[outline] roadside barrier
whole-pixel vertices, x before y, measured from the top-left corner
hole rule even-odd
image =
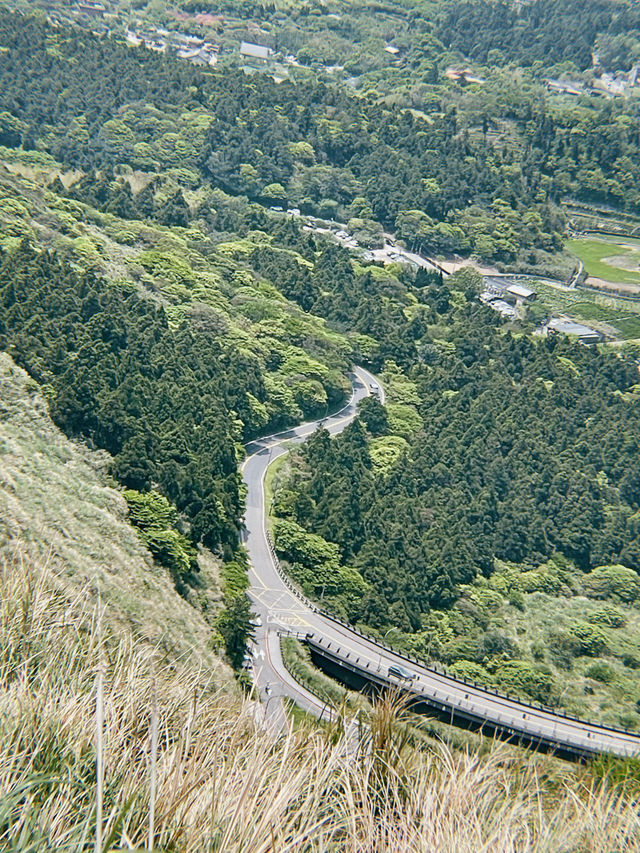
[[[558,709],[552,708],[541,703],[529,702],[511,694],[489,689],[485,686],[466,678],[453,676],[445,667],[427,663],[392,647],[378,638],[363,632],[349,623],[330,613],[310,600],[294,582],[287,576],[279,560],[271,535],[267,531],[267,540],[274,567],[285,585],[304,606],[326,619],[344,628],[354,635],[367,641],[381,652],[387,652],[406,663],[417,665],[431,673],[445,678],[454,686],[468,686],[490,697],[495,697],[516,703],[524,709],[544,712],[555,717],[582,724],[606,733],[624,734],[638,739],[638,746],[640,751],[640,734],[626,728],[611,726],[599,723],[594,723]],[[365,668],[355,667],[365,673]]]

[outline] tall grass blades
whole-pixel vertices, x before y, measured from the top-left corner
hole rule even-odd
[[[19,851],[74,851],[126,849],[231,853],[392,853],[538,851],[640,851],[640,821],[633,786],[616,786],[581,769],[499,744],[486,755],[450,748],[435,741],[417,748],[405,709],[392,698],[382,701],[361,724],[360,744],[353,748],[354,726],[343,726],[343,735],[302,723],[278,738],[256,727],[253,703],[203,678],[196,652],[179,660],[134,641],[104,602],[101,620],[92,616],[90,596],[65,597],[51,568],[18,553],[0,563],[0,849]]]
[[[156,764],[157,756],[158,734],[158,716],[156,686],[154,680],[153,687],[153,703],[151,723],[151,740],[150,763],[149,825],[148,844],[148,849],[152,850],[154,845],[155,831],[156,779],[157,781],[157,768]]]
[[[102,853],[102,831],[103,809],[104,779],[104,747],[103,738],[104,716],[104,670],[101,664],[97,670],[96,687],[96,710],[95,714],[96,724],[96,830],[95,853]]]

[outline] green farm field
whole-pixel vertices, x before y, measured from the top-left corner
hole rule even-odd
[[[589,275],[611,282],[621,284],[631,284],[640,283],[640,273],[636,269],[640,263],[640,240],[625,237],[615,238],[608,238],[582,238],[568,241],[567,248],[582,260]]]

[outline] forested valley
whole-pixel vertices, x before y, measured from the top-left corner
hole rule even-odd
[[[638,464],[639,390],[636,362],[556,338],[541,339],[501,332],[493,312],[476,302],[470,277],[452,277],[445,286],[432,281],[419,290],[413,324],[421,329],[414,362],[404,371],[388,360],[381,375],[389,400],[384,408],[374,396],[361,403],[360,418],[335,440],[318,431],[279,476],[274,505],[276,545],[294,578],[307,593],[348,620],[387,637],[411,653],[452,666],[454,672],[549,702],[557,701],[561,679],[571,684],[585,675],[609,684],[618,678],[612,664],[593,664],[593,657],[610,654],[625,685],[623,702],[635,702],[634,671],[640,664],[634,603],[640,592],[640,468]],[[564,698],[575,711],[585,713],[584,696]],[[615,632],[629,619],[631,638]],[[623,713],[625,724],[635,724],[635,713]]]
[[[226,561],[228,652],[241,663],[248,628],[243,553],[238,543],[244,508],[238,467],[246,441],[308,418],[322,418],[345,402],[349,365],[361,364],[380,374],[389,404],[365,400],[358,420],[333,442],[321,431],[277,474],[273,507],[276,545],[297,584],[342,617],[468,677],[561,705],[560,680],[571,670],[592,693],[562,700],[577,713],[606,694],[607,708],[590,707],[612,721],[636,726],[634,671],[640,667],[640,634],[633,602],[640,597],[639,374],[633,348],[586,348],[565,339],[535,337],[529,320],[507,325],[477,299],[482,279],[468,269],[449,278],[395,263],[384,267],[347,251],[284,210],[342,219],[379,235],[386,228],[408,244],[431,254],[460,252],[493,262],[537,265],[560,253],[568,224],[560,202],[565,195],[635,211],[640,204],[637,104],[608,101],[560,111],[539,87],[510,82],[500,99],[491,89],[419,112],[319,82],[283,83],[233,70],[205,71],[148,51],[0,11],[0,345],[41,384],[56,423],[69,435],[108,452],[132,519],[154,556],[169,569],[179,590],[197,582],[198,548],[206,546]],[[480,4],[467,3],[451,36],[462,43]],[[571,623],[548,626],[543,612],[564,608]],[[491,132],[507,120],[510,141]],[[234,607],[243,632],[233,633]]]
[[[638,398],[636,364],[555,338],[535,341],[525,336],[496,334],[495,314],[454,290],[459,306],[448,305],[449,289],[431,285],[421,293],[421,315],[426,330],[418,345],[424,357],[404,374],[393,361],[386,362],[382,377],[389,390],[389,404],[383,408],[375,397],[362,402],[360,420],[334,441],[321,431],[299,452],[300,466],[277,503],[277,513],[337,543],[346,562],[359,568],[374,590],[381,590],[391,609],[370,615],[382,625],[402,624],[407,629],[419,627],[421,613],[452,603],[457,586],[492,572],[495,558],[538,565],[559,551],[585,572],[602,563],[619,562],[640,570],[639,527],[640,485],[637,455]],[[349,615],[366,619],[366,603],[360,602],[362,609]]]
[[[47,152],[66,167],[108,172],[120,163],[150,173],[172,171],[185,189],[207,181],[227,192],[276,206],[294,205],[306,212],[379,223],[432,251],[470,251],[495,260],[535,259],[536,252],[554,252],[561,247],[565,218],[557,202],[566,195],[639,209],[640,173],[633,159],[638,143],[636,102],[594,101],[567,111],[548,102],[542,87],[505,79],[471,97],[432,102],[426,113],[347,93],[344,88],[311,81],[301,84],[251,78],[231,69],[218,72],[196,68],[143,49],[50,27],[37,20],[1,12],[0,25],[0,144]],[[118,195],[103,201],[122,213],[136,210],[122,186]],[[178,198],[173,208],[161,212],[179,224],[185,217]],[[507,122],[511,129],[494,143],[489,134]],[[137,205],[140,215],[149,214],[149,190]]]

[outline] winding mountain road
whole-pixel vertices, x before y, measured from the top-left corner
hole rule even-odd
[[[330,713],[319,699],[294,680],[284,665],[280,647],[280,635],[284,632],[312,632],[312,614],[285,584],[278,570],[267,533],[264,482],[267,469],[276,458],[288,452],[290,444],[301,443],[322,425],[332,434],[340,433],[357,416],[357,406],[361,399],[372,394],[374,389],[384,404],[384,391],[374,376],[362,368],[355,368],[352,377],[353,390],[349,402],[335,414],[249,443],[246,448],[248,455],[242,466],[242,475],[247,488],[244,541],[249,555],[249,595],[260,622],[255,631],[255,647],[253,668],[254,680],[261,697],[269,726],[280,727],[285,720],[282,698],[292,698],[301,708],[317,716]]]
[[[290,444],[302,442],[321,425],[334,435],[341,431],[356,417],[358,401],[375,392],[384,403],[384,390],[375,377],[362,368],[353,368],[353,392],[349,403],[334,415],[249,443],[242,471],[247,493],[244,540],[250,560],[250,597],[260,623],[256,629],[253,657],[253,677],[263,705],[265,724],[279,730],[286,722],[283,700],[287,696],[304,710],[318,716],[330,713],[321,700],[297,682],[286,669],[281,655],[280,636],[284,633],[296,633],[308,636],[315,648],[352,673],[376,683],[394,685],[408,691],[419,701],[458,720],[518,738],[526,742],[582,756],[609,753],[624,756],[640,753],[640,735],[568,717],[545,708],[530,705],[448,676],[415,661],[411,661],[327,614],[295,592],[282,576],[267,533],[264,482],[267,469],[272,461],[288,451]],[[388,669],[400,665],[415,675],[411,682],[399,680]]]

